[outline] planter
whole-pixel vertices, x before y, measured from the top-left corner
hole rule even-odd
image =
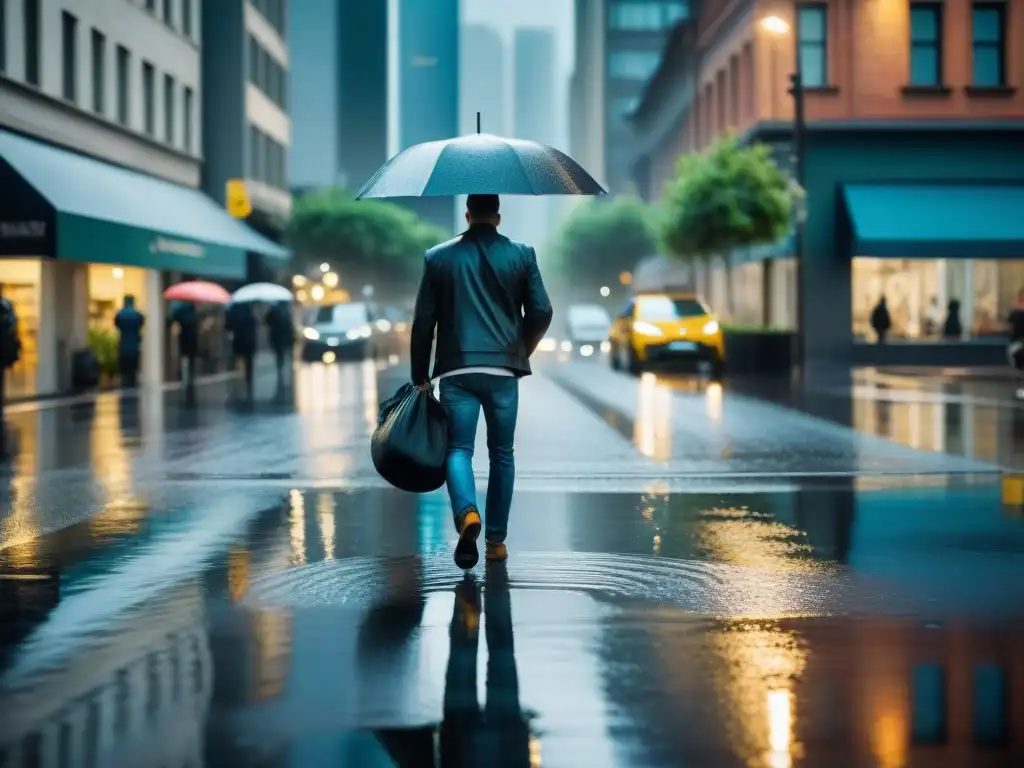
[[[726,355],[726,364],[725,368],[727,376],[758,374],[781,374],[790,372],[793,349],[794,337],[793,332],[780,332],[768,330],[731,330],[727,328],[724,332]]]

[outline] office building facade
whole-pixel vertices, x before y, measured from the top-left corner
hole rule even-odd
[[[202,4],[199,0],[25,0],[4,3],[0,66],[0,285],[18,314],[22,358],[7,375],[8,395],[17,398],[60,393],[73,387],[73,354],[86,347],[89,330],[112,331],[114,314],[130,294],[148,318],[143,344],[142,381],[153,385],[165,380],[167,343],[162,292],[167,283],[188,274],[229,280],[244,278],[248,251],[283,252],[228,216],[221,207],[199,192],[203,156],[209,154],[202,137]]]
[[[680,28],[679,44],[652,81],[637,118],[642,134],[664,125],[676,133],[648,143],[637,163],[664,175],[678,153],[703,150],[730,129],[747,141],[770,144],[782,169],[791,169],[795,104],[788,90],[798,56],[804,84],[805,124],[803,162],[806,209],[801,248],[796,239],[714,256],[699,286],[717,311],[736,322],[796,330],[802,310],[806,353],[810,358],[861,364],[1005,365],[1005,319],[1024,280],[1024,228],[1013,211],[1024,210],[1024,99],[1013,63],[1024,57],[1024,0],[996,4],[954,0],[941,6],[907,4],[892,7],[882,28],[872,6],[854,3],[841,17],[832,5],[780,6],[762,2],[741,10],[723,1],[704,4],[692,34]],[[872,310],[884,295],[892,321],[888,344],[878,345],[870,321]],[[941,329],[953,309],[959,309],[960,330],[946,335]]]
[[[481,115],[481,130],[486,133],[505,135],[509,134],[506,74],[506,44],[500,33],[488,26],[468,23],[460,29],[460,107],[459,134],[467,134],[477,131],[477,113]]]
[[[570,120],[573,154],[603,179],[612,194],[635,191],[631,173],[631,164],[635,153],[629,117],[638,104],[646,83],[658,67],[668,33],[675,24],[690,17],[689,0],[576,0],[576,57],[570,98],[574,108]]]

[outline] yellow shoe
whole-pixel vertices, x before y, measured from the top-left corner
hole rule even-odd
[[[507,560],[508,556],[507,546],[503,543],[494,543],[486,540],[485,545],[485,557],[488,562],[502,562]]]
[[[471,569],[477,564],[479,557],[477,542],[481,529],[481,518],[478,511],[471,507],[463,514],[459,529],[459,539],[454,552],[454,559],[457,566],[465,570]]]

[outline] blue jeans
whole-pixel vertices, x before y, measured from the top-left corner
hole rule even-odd
[[[475,482],[472,465],[479,415],[482,408],[486,426],[490,468],[485,511],[485,536],[488,541],[501,544],[505,540],[515,478],[514,455],[514,439],[518,410],[518,378],[485,373],[467,373],[440,379],[440,400],[447,413],[449,422],[449,439],[447,461],[447,483],[456,529],[468,507],[477,508]]]

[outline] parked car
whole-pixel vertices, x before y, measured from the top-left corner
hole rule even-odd
[[[569,307],[567,313],[567,336],[572,345],[573,351],[577,353],[585,347],[590,347],[590,355],[600,350],[602,344],[608,340],[612,324],[611,314],[603,306],[596,304],[574,304]]]
[[[725,363],[725,347],[722,329],[710,308],[693,293],[640,293],[629,300],[615,319],[611,334],[611,366],[618,370],[626,370],[635,374],[650,368],[680,368],[687,364],[708,367],[716,378],[722,375]]]
[[[372,306],[364,301],[322,305],[313,309],[303,330],[303,342],[301,358],[304,362],[322,361],[327,362],[344,359],[368,359],[377,357],[381,350],[381,331],[375,326],[376,318]]]

